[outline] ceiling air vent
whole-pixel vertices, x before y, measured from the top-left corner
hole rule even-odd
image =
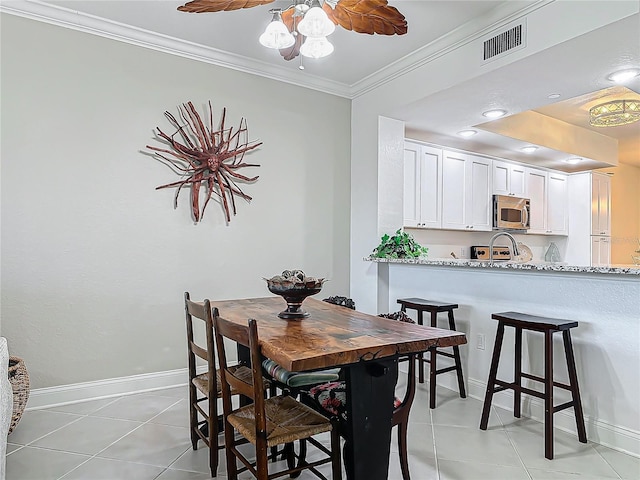
[[[523,21],[510,25],[504,30],[497,34],[492,33],[490,37],[483,40],[483,60],[486,61],[492,60],[499,56],[502,56],[508,52],[512,52],[525,47],[526,24]]]

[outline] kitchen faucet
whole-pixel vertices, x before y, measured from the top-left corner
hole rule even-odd
[[[512,244],[512,256],[515,257],[519,255],[519,251],[516,240],[510,233],[506,232],[498,232],[490,239],[489,246],[489,262],[492,263],[493,261],[493,251],[494,241],[499,237],[504,235],[509,238]]]

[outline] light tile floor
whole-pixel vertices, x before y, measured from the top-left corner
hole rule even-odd
[[[187,387],[177,387],[158,391],[25,412],[18,426],[8,439],[7,480],[200,480],[209,478],[208,451],[200,442],[198,451],[191,450],[188,431]],[[438,392],[438,407],[434,410],[428,409],[428,385],[419,385],[412,411],[409,432],[411,480],[498,479],[561,480],[640,479],[640,459],[591,443],[581,445],[573,435],[555,430],[555,459],[551,461],[544,459],[543,424],[529,419],[515,419],[509,411],[493,407],[487,432],[478,429],[482,403],[474,398],[460,399],[455,392],[439,387]],[[394,430],[388,480],[401,480]],[[217,479],[227,479],[223,452]],[[317,478],[305,471],[299,478],[305,480]],[[241,479],[253,478],[245,473]]]

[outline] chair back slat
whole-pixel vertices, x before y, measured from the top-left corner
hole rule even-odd
[[[213,327],[212,312],[209,300],[205,299],[202,303],[191,302],[189,293],[185,291],[185,312],[187,332],[189,379],[196,377],[196,356],[206,361],[209,372],[215,372],[216,368]],[[197,325],[198,329],[201,325],[205,332],[206,346],[199,345],[195,340],[194,325],[194,319],[205,323]],[[209,376],[213,378],[212,391],[217,391],[216,379],[215,374]]]
[[[196,356],[206,361],[208,361],[208,351],[194,342],[190,342],[191,348],[191,349]]]
[[[216,343],[221,373],[224,412],[231,412],[230,394],[232,388],[237,390],[242,394],[252,399],[255,407],[256,425],[256,436],[266,438],[266,418],[264,404],[264,390],[262,374],[262,363],[256,321],[252,319],[248,319],[248,326],[238,325],[219,316],[218,309],[213,309],[213,319]],[[238,344],[249,347],[253,380],[253,385],[249,385],[240,379],[234,376],[227,361],[224,338],[228,338]]]

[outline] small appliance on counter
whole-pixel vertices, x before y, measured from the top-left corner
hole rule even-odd
[[[488,246],[470,246],[470,258],[477,260],[490,260],[490,251]],[[493,261],[511,260],[511,252],[509,247],[503,246],[493,246]]]
[[[504,195],[493,195],[493,230],[512,230],[525,231],[530,228],[530,199]]]

